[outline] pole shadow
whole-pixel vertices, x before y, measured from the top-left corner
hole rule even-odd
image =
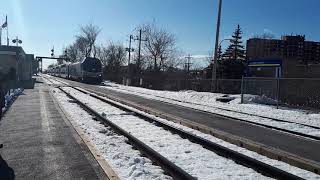
[[[3,180],[13,180],[15,179],[15,175],[14,171],[7,163],[2,157],[0,154],[0,179]]]

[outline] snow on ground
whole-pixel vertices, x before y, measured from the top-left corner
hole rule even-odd
[[[69,85],[69,83],[56,78],[54,78],[50,75],[46,75],[51,79],[54,79],[54,81],[60,83],[60,84]]]
[[[5,96],[5,107],[4,107],[1,109],[3,112],[7,110],[7,109],[17,96],[19,96],[23,91],[23,89],[19,88],[18,89],[10,90],[10,95],[8,92]]]
[[[238,164],[231,160],[220,156],[215,153],[204,148],[200,145],[193,143],[186,139],[181,138],[181,137],[153,124],[141,119],[134,115],[126,112],[101,101],[75,90],[68,88],[63,88],[75,96],[82,102],[86,103],[90,107],[104,115],[109,120],[116,124],[137,138],[168,159],[193,176],[199,179],[233,179],[237,178],[244,179],[269,179],[251,169]]]
[[[130,115],[114,107],[110,107],[102,102],[77,91],[73,91],[69,89],[77,98],[99,112],[105,113],[107,118],[113,121],[124,128],[128,129],[134,135],[136,135],[143,139],[147,144],[164,153],[169,153],[169,151],[176,151],[180,148],[182,148],[182,153],[178,156],[185,160],[185,168],[194,168],[195,171],[199,167],[198,171],[203,172],[206,166],[211,166],[212,169],[216,170],[216,165],[218,165],[218,172],[215,172],[215,175],[223,175],[223,173],[228,173],[224,175],[229,175],[230,173],[224,171],[223,166],[219,165],[220,161],[211,159],[215,157],[207,157],[211,161],[204,164],[197,164],[198,159],[195,160],[187,157],[199,152],[196,146],[194,149],[188,145],[188,140],[182,140],[174,146],[169,146],[169,141],[168,134],[160,134],[160,128],[152,127],[149,123],[143,122],[134,117],[129,117]],[[292,166],[283,162],[266,157],[257,153],[224,141],[215,137],[170,121],[147,114],[149,116],[156,118],[161,121],[174,126],[218,144],[258,160],[285,171],[306,179],[320,179],[320,175]],[[236,175],[240,170],[235,168],[229,161],[224,163],[233,168],[230,170],[232,175]],[[228,178],[231,179],[235,178],[246,179],[244,176],[239,177],[235,176],[223,177],[222,179]],[[175,155],[174,157],[169,157],[175,162],[179,163]],[[162,138],[162,141],[156,141],[155,138]],[[161,146],[166,147],[161,150]],[[203,156],[208,155],[205,152]],[[213,166],[210,163],[214,162]],[[126,106],[129,108],[135,109],[133,108]],[[201,160],[203,157],[200,157]],[[210,179],[212,179],[211,175]]]
[[[134,150],[131,145],[127,143],[128,140],[124,137],[117,134],[110,128],[103,125],[97,121],[93,120],[91,115],[90,115],[79,106],[71,101],[65,94],[58,89],[54,89],[52,92],[62,106],[69,114],[73,121],[81,127],[85,132],[86,136],[88,136],[91,141],[121,179],[173,179],[163,173],[165,172],[158,166],[153,165],[151,161],[147,158],[142,156],[138,150]]]
[[[46,74],[41,74],[40,76],[44,78],[42,78],[47,84],[52,85],[50,84],[61,85],[68,84],[68,83],[60,81],[54,78],[51,77],[53,76]],[[48,80],[49,79],[51,80]]]
[[[57,81],[52,78],[49,80],[53,83],[51,84],[59,85],[63,85],[61,82]]]
[[[51,82],[51,80],[52,79],[48,80],[45,75],[38,75],[42,77],[42,79],[46,84],[50,85],[54,84]]]
[[[240,95],[231,95],[229,96],[235,98],[234,100],[228,103],[223,103],[216,101],[216,98],[225,95],[218,93],[201,92],[189,91],[181,91],[177,92],[171,91],[166,91],[152,90],[143,88],[128,86],[121,85],[109,82],[104,82],[105,86],[102,87],[124,93],[137,95],[145,98],[157,100],[188,107],[230,116],[234,117],[243,118],[247,121],[250,115],[246,116],[240,113],[233,112],[220,110],[216,109],[217,107],[235,111],[268,117],[273,118],[315,126],[320,127],[320,114],[302,110],[297,109],[293,109],[281,107],[280,109],[277,109],[273,106],[263,105],[259,104],[255,104],[256,101],[261,99],[250,96],[245,96],[253,103],[247,104],[240,104],[241,99]],[[319,132],[307,128],[301,132],[303,132],[315,135],[319,135]],[[250,120],[256,120],[259,122],[263,121],[266,122],[266,119],[254,117],[251,116]],[[279,123],[279,127],[288,126],[288,124]],[[299,129],[299,126],[296,127]]]

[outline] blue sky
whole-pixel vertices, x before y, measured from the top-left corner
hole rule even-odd
[[[215,33],[218,0],[49,0],[1,0],[0,7],[0,24],[5,20],[5,14],[8,14],[9,30],[9,37],[12,38],[16,36],[23,40],[23,48],[29,53],[33,53],[37,55],[50,56],[50,50],[54,45],[57,56],[61,51],[62,47],[66,46],[74,40],[74,36],[78,33],[80,25],[91,23],[98,25],[102,29],[99,39],[99,43],[105,44],[111,40],[127,44],[128,35],[133,32],[134,28],[141,23],[150,22],[154,21],[161,26],[174,33],[177,38],[177,46],[187,54],[198,55],[206,55],[213,49]],[[223,0],[223,8],[221,30],[221,38],[225,38],[231,35],[237,24],[240,24],[243,30],[244,40],[256,34],[262,34],[264,31],[273,33],[278,38],[284,34],[305,34],[308,40],[320,41],[320,0]],[[5,31],[2,36],[6,36]],[[5,40],[3,37],[3,44]]]

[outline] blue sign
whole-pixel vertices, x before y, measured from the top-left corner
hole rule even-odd
[[[282,60],[280,59],[252,59],[254,60],[249,60],[248,62],[248,66],[251,67],[282,67]]]

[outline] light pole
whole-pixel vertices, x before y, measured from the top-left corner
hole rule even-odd
[[[231,41],[233,39],[225,39],[221,40],[218,47],[220,47],[223,42],[226,41]]]
[[[214,57],[212,61],[213,68],[212,71],[212,77],[211,88],[211,92],[216,92],[217,88],[215,84],[214,86],[214,82],[218,82],[216,80],[217,75],[216,77],[217,65],[217,53],[219,45],[219,38],[220,30],[221,14],[222,4],[222,0],[219,0],[219,5],[217,21],[216,37],[214,53]]]
[[[217,90],[217,78],[216,73],[217,75],[218,60],[218,53],[217,51],[215,58],[215,62],[214,66],[215,70],[214,69],[215,73],[215,79],[214,83],[212,79],[212,83],[211,90],[213,93],[213,83],[214,85],[214,92],[218,91]],[[225,41],[229,40],[229,41],[233,39],[224,39],[220,41],[218,45],[218,49],[221,48],[222,43]]]
[[[16,46],[19,46],[17,45],[22,44],[22,40],[18,39],[18,37],[17,35],[15,40],[14,38],[12,41],[12,43],[16,43]]]

